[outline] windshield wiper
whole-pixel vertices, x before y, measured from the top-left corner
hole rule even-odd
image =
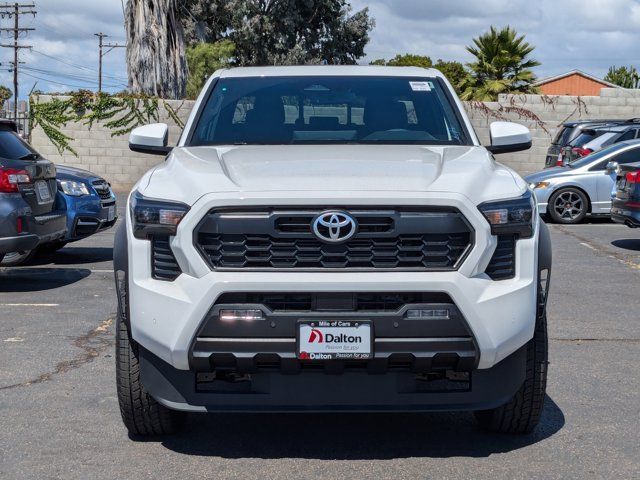
[[[28,153],[18,158],[21,160],[36,160],[42,157],[39,154],[35,153]]]

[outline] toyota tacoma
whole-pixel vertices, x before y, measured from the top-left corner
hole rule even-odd
[[[123,420],[131,435],[169,434],[181,426],[186,412],[348,412],[473,410],[481,425],[491,431],[521,433],[531,431],[539,421],[545,396],[547,369],[546,301],[551,267],[551,249],[548,230],[537,214],[535,199],[526,182],[492,156],[530,148],[530,130],[507,121],[490,124],[490,145],[482,146],[453,88],[441,73],[433,69],[349,66],[233,68],[216,72],[203,88],[176,146],[169,146],[166,124],[145,125],[130,132],[131,150],[166,156],[166,161],[143,175],[129,196],[127,218],[116,234],[114,261],[118,299],[116,351],[117,390]]]

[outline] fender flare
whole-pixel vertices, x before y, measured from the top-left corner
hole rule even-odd
[[[545,222],[540,219],[539,224],[538,259],[538,300],[537,315],[539,319],[546,311],[546,307],[551,278],[552,260],[552,248],[550,232]]]
[[[128,242],[127,237],[126,222],[122,222],[118,227],[115,234],[114,240],[113,259],[115,284],[118,302],[118,313],[120,317],[130,329],[129,320],[129,315],[127,298],[128,266]]]
[[[540,272],[546,270],[551,271],[552,265],[552,247],[550,233],[548,227],[544,221],[540,218],[539,225],[540,234],[539,232],[538,251],[538,271]]]

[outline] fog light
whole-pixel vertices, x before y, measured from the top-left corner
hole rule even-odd
[[[407,320],[446,320],[450,319],[450,314],[449,309],[411,309],[406,311],[406,316],[405,316]]]
[[[244,309],[240,310],[221,310],[219,313],[219,319],[224,322],[243,321],[254,321],[263,319],[262,311],[258,309]]]

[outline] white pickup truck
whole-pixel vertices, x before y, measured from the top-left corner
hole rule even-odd
[[[114,260],[119,303],[117,327],[117,387],[123,421],[133,435],[167,434],[177,430],[186,412],[409,411],[472,410],[482,425],[492,431],[529,432],[538,424],[545,395],[547,367],[546,299],[551,265],[551,241],[528,185],[513,171],[495,161],[493,154],[529,149],[532,139],[527,127],[505,122],[491,123],[491,145],[481,145],[453,89],[441,73],[432,69],[349,66],[234,68],[216,72],[200,94],[176,147],[167,146],[167,125],[155,124],[136,128],[130,135],[131,150],[166,155],[166,161],[143,175],[129,196],[127,217],[116,236]]]

